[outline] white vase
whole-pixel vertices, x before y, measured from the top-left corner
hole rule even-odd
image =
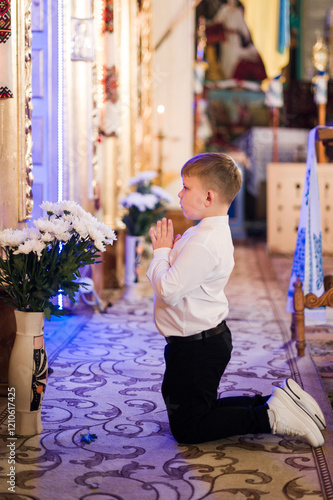
[[[135,236],[125,235],[125,291],[123,295],[123,299],[131,301],[140,299],[140,288],[139,279],[141,270],[142,252],[143,252],[144,236]]]
[[[45,319],[44,313],[40,312],[31,312],[15,311],[16,325],[16,335],[9,363],[8,382],[10,395],[15,394],[13,403],[15,404],[15,435],[29,436],[41,433],[43,429],[41,419],[41,406],[46,387],[48,368],[47,356],[44,341],[44,331],[43,331]]]

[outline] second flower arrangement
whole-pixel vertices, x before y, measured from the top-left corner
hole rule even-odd
[[[157,175],[156,171],[144,171],[129,180],[129,187],[136,187],[136,190],[131,192],[120,200],[121,205],[127,210],[122,219],[127,229],[127,234],[131,236],[146,236],[151,226],[164,216],[167,203],[172,203],[173,200],[169,193],[159,186],[153,185],[152,181]]]

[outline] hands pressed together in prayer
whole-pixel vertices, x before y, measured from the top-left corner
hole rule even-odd
[[[173,248],[174,244],[182,237],[179,233],[174,239],[174,230],[172,220],[164,218],[156,223],[156,227],[151,227],[149,232],[152,243],[153,249],[162,248],[164,247]]]

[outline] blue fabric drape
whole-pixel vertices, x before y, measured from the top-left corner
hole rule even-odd
[[[279,29],[278,50],[280,54],[283,54],[285,49],[290,46],[290,7],[289,0],[280,0],[280,6]]]

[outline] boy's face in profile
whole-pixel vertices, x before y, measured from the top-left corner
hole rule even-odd
[[[177,194],[180,199],[180,205],[183,211],[185,217],[190,220],[200,220],[204,217],[205,211],[205,203],[207,195],[206,191],[203,187],[199,178],[194,176],[183,176],[183,189]]]

